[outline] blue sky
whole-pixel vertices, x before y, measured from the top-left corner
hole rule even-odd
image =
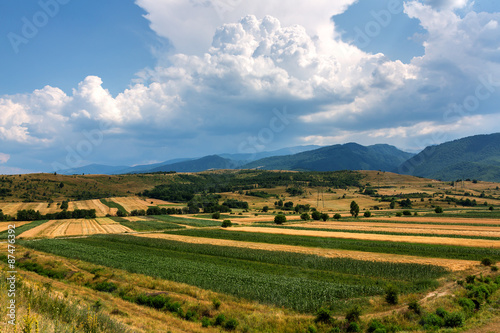
[[[43,0],[39,1],[4,1],[0,6],[0,173],[49,172],[90,164],[127,165],[151,163],[179,157],[191,157],[224,152],[235,153],[278,149],[289,146],[314,144],[323,145],[351,142],[363,144],[388,143],[408,151],[419,151],[427,146],[469,135],[497,132],[500,116],[500,4],[492,0],[437,0],[405,1],[393,0],[289,1],[196,0],[184,1],[162,0],[112,0],[106,1]]]

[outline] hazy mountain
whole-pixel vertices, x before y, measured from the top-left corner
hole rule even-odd
[[[128,166],[112,166],[96,164],[92,164],[81,167],[63,170],[58,171],[59,174],[67,175],[80,174],[111,174],[120,173],[118,172]]]
[[[163,162],[151,164],[143,165],[138,165],[136,166],[123,168],[117,171],[116,174],[137,173],[147,172],[152,169],[155,168],[160,167],[164,165],[168,165],[176,163],[181,162],[192,160],[194,160],[191,158],[179,158],[175,159],[169,160]]]
[[[398,167],[396,172],[411,175],[443,180],[472,179],[500,182],[500,133],[486,135],[478,135],[464,138],[434,146],[428,147],[421,152]]]
[[[185,172],[198,172],[207,170],[212,169],[233,169],[239,166],[237,162],[227,159],[221,157],[217,155],[209,155],[211,156],[206,156],[199,159],[192,160],[170,164],[160,166],[149,170],[148,172],[168,171]]]
[[[369,146],[364,146],[354,143],[346,143],[348,144],[328,146],[313,150],[291,155],[276,157],[269,157],[246,164],[241,168],[258,168],[270,170],[300,170],[323,171],[348,170],[377,170],[390,171],[414,155],[413,154],[402,151],[393,146],[384,144],[380,144]]]
[[[308,151],[320,148],[322,146],[312,145],[308,145],[304,146],[298,146],[285,148],[273,151],[269,151],[259,152],[252,154],[253,153],[230,154],[217,154],[221,157],[237,161],[246,161],[247,163],[264,158],[268,157],[290,155],[306,151]]]

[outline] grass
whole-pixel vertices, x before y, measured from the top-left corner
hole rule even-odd
[[[438,267],[421,265],[376,263],[348,259],[326,258],[312,255],[256,250],[240,249],[207,245],[188,244],[180,242],[118,235],[101,235],[81,239],[53,240],[49,239],[22,243],[27,247],[85,261],[169,280],[188,284],[203,288],[269,304],[288,307],[299,311],[312,312],[324,304],[341,310],[349,299],[383,294],[387,284],[392,283],[407,291],[417,291],[436,285],[431,280],[442,275],[445,271]]]
[[[116,208],[123,213],[127,214],[128,213],[123,206],[113,201],[109,200],[109,201],[105,199],[100,199],[101,203],[102,203],[107,206],[111,208]]]
[[[383,231],[369,230],[340,229],[326,228],[303,227],[283,226],[270,225],[266,225],[266,227],[273,228],[291,229],[298,230],[311,230],[316,231],[339,232],[353,233],[370,234],[392,235],[409,236],[439,237],[455,238],[474,239],[496,240],[500,240],[500,237],[480,236],[475,236],[452,234],[443,234],[421,233],[411,233]],[[261,225],[257,225],[254,227],[262,227]]]
[[[439,214],[433,213],[429,213],[424,216],[429,217],[439,217],[472,218],[482,218],[499,219],[500,217],[500,211],[497,207],[497,210],[490,211],[488,210],[471,210],[464,213],[458,213],[454,214],[450,213],[446,213]]]
[[[34,221],[30,223],[28,223],[18,227],[16,225],[16,236],[18,236],[22,233],[29,230],[34,228],[44,223],[48,222],[48,220],[37,220],[39,221]],[[4,230],[6,231],[0,232],[0,239],[7,239],[8,234],[8,230]],[[13,222],[10,223],[15,225],[16,222],[12,221]]]
[[[189,218],[185,218],[167,215],[156,215],[152,216],[148,216],[151,218],[162,221],[167,222],[183,225],[191,226],[196,227],[209,227],[220,226],[222,222],[222,219],[221,221],[215,220],[205,220]]]
[[[350,250],[380,253],[386,253],[428,257],[454,259],[475,260],[479,261],[485,257],[490,257],[496,260],[500,259],[500,249],[452,246],[429,244],[422,244],[398,242],[327,238],[309,236],[287,235],[271,234],[247,232],[209,229],[204,230],[194,229],[189,230],[173,231],[167,231],[166,233],[189,236],[252,242],[259,242],[263,243],[325,248]]]
[[[222,220],[225,219],[243,218],[247,218],[249,217],[244,215],[240,215],[232,214],[234,215],[228,214],[220,214],[220,218],[218,218]],[[197,215],[192,216],[194,217],[210,219],[212,218],[212,214],[199,214]]]
[[[182,229],[186,227],[176,224],[158,220],[145,218],[145,220],[137,221],[130,221],[124,218],[118,217],[112,217],[111,219],[135,231],[155,231],[171,229]]]

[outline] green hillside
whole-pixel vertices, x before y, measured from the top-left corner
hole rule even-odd
[[[268,170],[300,170],[323,171],[350,170],[376,170],[391,171],[397,166],[412,156],[412,154],[404,152],[392,146],[383,144],[374,145],[366,147],[355,143],[348,143],[341,145],[335,145],[321,148],[292,155],[265,158],[247,164],[242,168],[258,168]]]
[[[467,179],[500,182],[500,133],[496,133],[489,135],[480,135],[468,137],[434,146],[428,147],[418,154],[399,166],[397,173],[407,174],[422,177],[446,180]]]

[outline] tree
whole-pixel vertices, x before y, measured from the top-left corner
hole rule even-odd
[[[313,211],[311,215],[312,219],[315,220],[320,220],[321,218],[321,214],[320,212],[316,210],[317,211]]]
[[[386,291],[385,299],[388,304],[394,305],[398,304],[398,290],[392,285],[388,287]]]
[[[329,219],[329,215],[327,213],[323,213],[321,214],[321,218],[323,221],[327,221]]]
[[[489,208],[490,211],[493,211],[494,209],[493,205],[492,207],[491,205]]]
[[[360,209],[358,205],[355,201],[352,201],[350,207],[350,212],[353,217],[357,217],[359,213]]]
[[[435,213],[439,214],[443,213],[443,208],[439,206],[436,206],[435,209]]]
[[[267,205],[263,207],[262,210],[264,212],[268,212],[269,208]]]
[[[335,213],[337,214],[334,214],[333,218],[336,220],[338,220],[342,217],[341,216],[339,213]]]
[[[63,201],[60,206],[60,209],[64,210],[68,209],[69,205],[68,206],[68,201]]]
[[[219,219],[220,217],[220,212],[216,212],[211,215],[212,219]]]
[[[232,222],[229,220],[225,220],[223,221],[221,226],[224,228],[230,227],[232,226]]]
[[[364,217],[368,217],[366,218],[371,217],[371,212],[369,211],[365,211],[364,213]]]
[[[396,202],[393,198],[390,203],[390,209],[394,209],[395,207]]]
[[[310,217],[308,213],[304,213],[300,215],[301,219],[304,220],[309,220],[310,218]]]
[[[274,221],[277,224],[282,224],[286,222],[286,216],[282,214],[279,214],[275,216]]]

